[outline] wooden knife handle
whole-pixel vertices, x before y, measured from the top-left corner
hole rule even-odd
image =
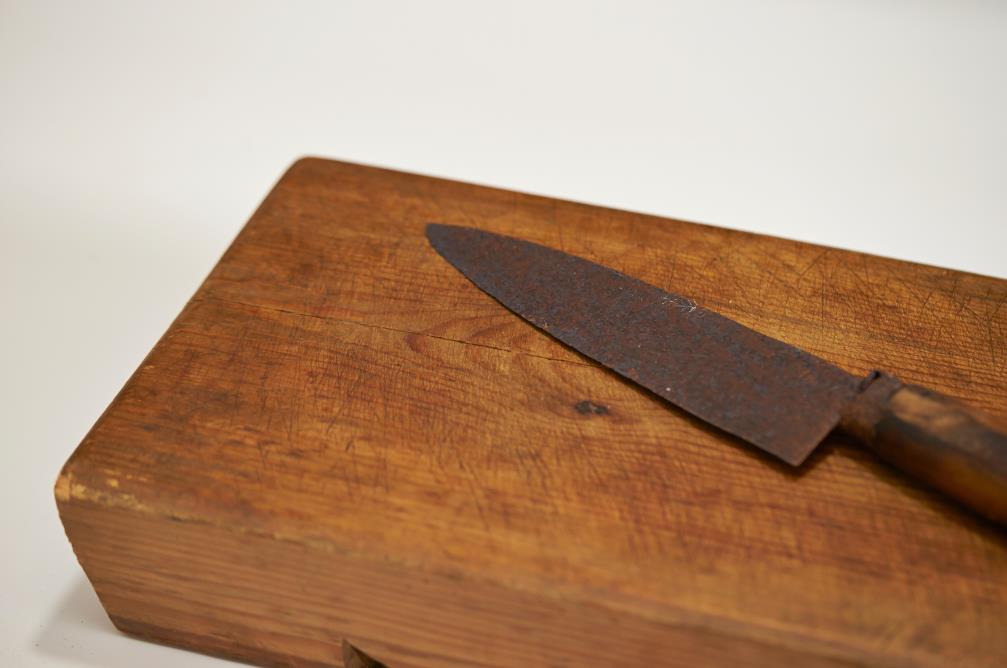
[[[1007,434],[993,426],[989,420],[952,399],[926,388],[903,384],[892,376],[877,372],[865,381],[866,387],[851,404],[841,422],[842,429],[860,440],[884,460],[945,493],[1002,525],[1007,525]]]

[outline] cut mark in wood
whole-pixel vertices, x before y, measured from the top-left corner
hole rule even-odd
[[[342,646],[342,652],[344,664],[344,668],[388,668],[385,664],[372,658],[351,644],[345,639],[343,639]]]

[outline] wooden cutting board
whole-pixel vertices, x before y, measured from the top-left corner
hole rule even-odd
[[[343,638],[392,668],[562,666],[994,666],[1007,664],[1007,535],[833,437],[799,470],[793,470],[653,397],[544,335],[475,288],[430,248],[422,232],[427,221],[474,226],[558,247],[666,288],[860,374],[879,367],[1007,418],[1007,281],[717,228],[331,161],[305,158],[292,166],[67,463],[55,485],[59,512],[75,552],[116,627],[144,638],[265,665],[340,666]]]

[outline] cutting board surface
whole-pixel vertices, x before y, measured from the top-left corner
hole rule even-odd
[[[267,665],[340,665],[343,638],[393,668],[456,666],[821,665],[1006,665],[1007,659],[1007,541],[1003,533],[832,436],[804,467],[793,470],[664,403],[538,331],[473,286],[429,247],[423,232],[428,221],[473,226],[542,243],[603,264],[679,294],[862,375],[878,367],[1007,419],[1007,281],[733,231],[320,159],[304,159],[291,167],[65,466],[55,488],[61,516],[78,558],[117,627],[143,637]]]

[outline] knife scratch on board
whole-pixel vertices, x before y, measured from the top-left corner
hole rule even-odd
[[[345,639],[342,640],[342,653],[344,664],[344,668],[389,668],[387,665],[371,657],[351,644]]]

